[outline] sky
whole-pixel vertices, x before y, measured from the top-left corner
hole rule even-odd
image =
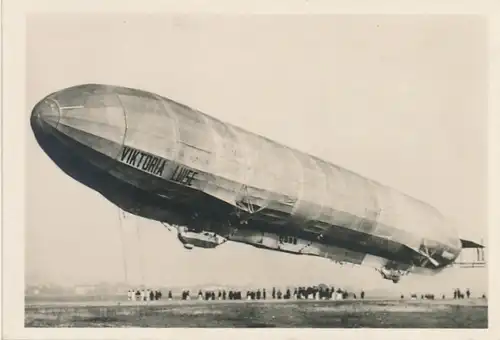
[[[56,283],[66,285],[106,282],[146,283],[151,285],[230,284],[278,285],[340,282],[346,285],[370,284],[370,288],[392,288],[393,284],[369,268],[336,265],[327,260],[260,250],[246,245],[229,243],[216,250],[197,249],[186,251],[174,235],[158,223],[130,216],[120,222],[118,209],[99,194],[73,180],[56,167],[37,145],[28,123],[29,114],[35,103],[51,92],[82,83],[101,83],[143,89],[171,98],[222,120],[332,162],[427,202],[455,221],[461,236],[487,241],[486,196],[488,56],[486,22],[477,17],[456,16],[254,15],[117,14],[39,15],[27,18],[26,197],[25,283]],[[408,289],[423,285],[452,287],[458,278],[470,286],[483,290],[487,280],[487,270],[451,270],[433,277],[404,277],[399,285]]]

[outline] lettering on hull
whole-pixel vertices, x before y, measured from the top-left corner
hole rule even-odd
[[[126,146],[125,145],[120,156],[120,161],[141,170],[159,177],[163,177],[167,160],[151,154]],[[180,165],[177,165],[169,179],[177,183],[188,186],[191,186],[193,181],[198,173],[195,171]]]
[[[197,174],[197,172],[183,167],[181,166],[177,166],[174,171],[171,178],[172,182],[173,181],[184,185],[191,186],[193,180]]]
[[[138,169],[152,174],[156,176],[162,177],[166,164],[166,160],[161,158],[138,150],[125,146],[124,147],[120,156],[120,161],[132,166]]]

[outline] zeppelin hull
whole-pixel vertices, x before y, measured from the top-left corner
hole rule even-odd
[[[163,222],[185,225],[207,222],[212,229],[245,229],[277,235],[296,235],[315,246],[309,246],[310,255],[324,256],[327,245],[351,252],[347,257],[354,263],[362,262],[366,253],[391,260],[412,263],[424,260],[415,250],[423,247],[444,263],[441,253],[458,255],[460,249],[445,220],[435,209],[421,202],[320,159],[286,147],[218,120],[165,98],[146,92],[117,87],[97,85],[83,85],[52,94],[34,109],[31,123],[38,141],[51,158],[69,175],[99,192],[121,208],[132,213]]]

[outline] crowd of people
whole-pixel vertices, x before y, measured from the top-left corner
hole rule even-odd
[[[243,292],[240,290],[227,290],[223,289],[215,290],[200,290],[193,296],[189,290],[183,290],[178,298],[182,300],[190,300],[194,299],[201,300],[288,300],[299,300],[303,299],[316,300],[343,300],[349,298],[358,299],[357,293],[350,293],[345,290],[338,288],[324,286],[302,287],[288,288],[283,291],[274,287],[269,292],[264,288]],[[162,292],[158,289],[154,290],[148,289],[132,289],[128,291],[128,301],[153,301],[162,299]],[[465,294],[458,288],[453,291],[453,299],[462,299],[471,297],[471,293],[470,289],[466,289]],[[427,293],[420,295],[420,299],[434,300],[436,295]],[[169,290],[167,296],[168,301],[174,299],[171,289]],[[412,293],[409,298],[414,300],[419,298],[418,294]],[[365,298],[365,292],[361,291],[359,295],[360,300]],[[401,293],[401,299],[405,299],[405,295]],[[442,299],[446,299],[446,295],[442,294]],[[487,298],[483,293],[482,298]]]
[[[270,299],[274,300],[303,299],[309,299],[322,300],[331,299],[336,300],[345,299],[349,296],[348,292],[339,288],[336,291],[334,287],[297,287],[293,289],[289,288],[283,291],[279,289],[273,288],[269,293],[265,288],[253,290],[247,290],[245,294],[240,290],[209,290],[205,291],[199,290],[195,297],[196,299],[201,300],[265,300]],[[181,295],[181,300],[188,300],[192,299],[191,292],[188,290],[184,290]],[[362,291],[359,298],[363,299],[366,294]],[[357,294],[351,294],[352,298],[357,298]]]
[[[421,294],[420,297],[423,301],[423,299],[433,300],[435,299],[435,295],[433,294]],[[410,297],[413,301],[414,300],[418,299],[418,295],[416,294],[411,294]],[[406,298],[405,297],[402,293],[401,298],[402,299]],[[443,294],[443,298],[444,300],[444,296]]]
[[[264,288],[252,290],[242,291],[237,289],[233,290],[220,289],[216,290],[199,290],[197,294],[193,295],[190,290],[183,290],[178,298],[182,300],[189,300],[193,299],[204,300],[283,300],[296,299],[333,300],[341,300],[350,297],[356,299],[357,295],[338,288],[324,286],[302,287],[288,288],[283,291],[274,287],[269,291]],[[153,301],[162,299],[162,292],[158,289],[154,290],[150,289],[130,289],[128,292],[128,301]],[[174,298],[171,290],[168,290],[167,300],[173,300]],[[364,290],[359,295],[362,300],[365,296]]]
[[[150,301],[159,300],[162,298],[162,294],[160,290],[159,289],[155,290],[149,289],[130,289],[128,292],[128,300],[133,301]]]
[[[453,292],[453,299],[463,299],[466,297],[468,300],[471,296],[471,292],[470,289],[466,288],[465,295],[459,288],[455,288]],[[426,293],[428,294],[421,294],[420,297],[422,299],[434,300],[435,299],[435,295],[434,294],[430,294]],[[419,298],[417,294],[411,294],[410,298],[414,300]],[[446,300],[446,294],[442,294],[441,298]],[[487,295],[483,294],[481,298],[485,299]],[[406,298],[405,297],[402,293],[401,298],[402,299]]]
[[[464,299],[465,297],[461,290],[458,288],[457,287],[454,291],[453,296],[454,299]],[[469,299],[471,294],[469,289],[466,289],[465,295],[466,295]]]

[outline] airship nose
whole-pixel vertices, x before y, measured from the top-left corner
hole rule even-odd
[[[63,89],[44,98],[33,108],[31,119],[32,129],[39,143],[47,154],[52,157],[58,157],[63,154],[82,159],[105,171],[112,162],[117,158],[123,144],[126,128],[125,112],[113,87],[89,84]]]
[[[37,103],[33,109],[31,117],[32,124],[36,124],[36,127],[40,128],[44,131],[48,133],[51,128],[57,129],[61,116],[61,112],[59,107],[57,103],[52,99],[48,99],[46,98]]]

